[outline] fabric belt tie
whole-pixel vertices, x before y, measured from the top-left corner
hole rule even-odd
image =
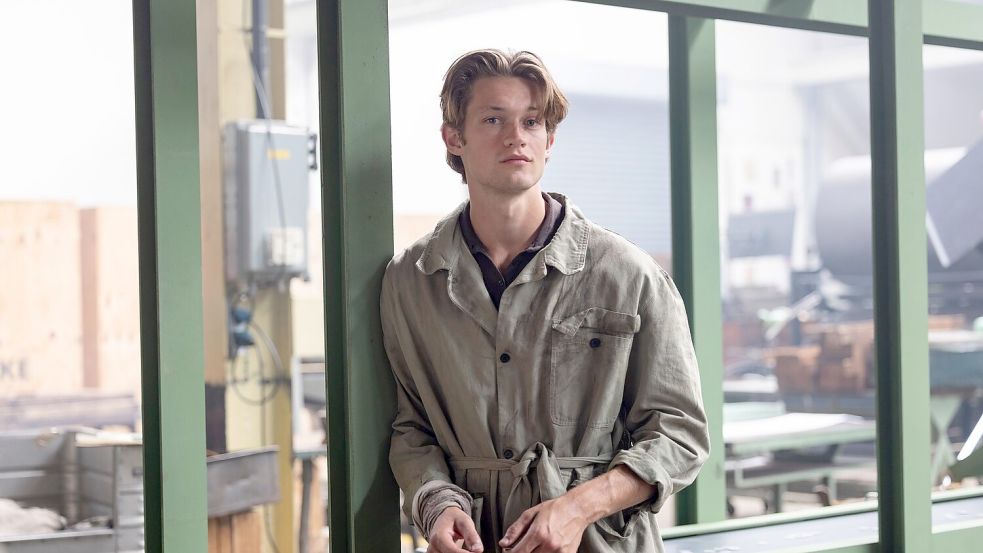
[[[606,465],[612,460],[612,456],[586,457],[557,457],[542,442],[536,442],[516,460],[493,458],[465,457],[451,457],[449,461],[452,467],[459,470],[477,469],[498,472],[509,471],[513,477],[513,483],[507,499],[504,514],[506,529],[527,509],[536,503],[557,498],[566,493],[567,487],[560,472],[563,469],[575,469],[598,465]],[[535,473],[535,488],[530,478],[530,471]],[[493,493],[497,493],[497,477],[493,485]]]

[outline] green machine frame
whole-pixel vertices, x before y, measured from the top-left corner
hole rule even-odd
[[[927,445],[929,441],[926,252],[922,113],[922,43],[983,50],[983,7],[950,0],[599,0],[592,3],[665,12],[669,15],[670,138],[673,242],[677,283],[686,302],[702,372],[706,407],[713,432],[713,455],[695,484],[680,495],[678,517],[682,526],[666,530],[667,538],[835,516],[879,508],[879,537],[876,541],[799,550],[839,552],[946,552],[975,550],[983,540],[983,520],[956,528],[932,529]],[[722,426],[722,372],[717,180],[715,19],[869,37],[872,150],[876,349],[879,386],[877,404],[879,502],[829,508],[808,515],[782,514],[725,522]],[[317,0],[317,17],[321,126],[323,213],[331,484],[331,549],[337,553],[398,550],[398,493],[386,461],[393,404],[391,378],[382,353],[377,301],[382,272],[393,252],[387,1],[383,0]],[[133,0],[141,314],[147,551],[193,552],[206,551],[206,496],[204,456],[186,453],[204,450],[204,414],[195,0]],[[981,488],[957,496],[983,496]]]

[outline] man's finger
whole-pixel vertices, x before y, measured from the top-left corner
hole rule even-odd
[[[509,547],[523,535],[534,519],[536,514],[535,509],[526,509],[520,516],[507,530],[505,534],[498,544],[504,547]]]
[[[429,544],[428,549],[428,553],[472,553],[467,549],[457,546],[450,534],[451,533],[443,533],[432,537],[433,539]]]
[[[464,539],[464,549],[469,552],[474,553],[478,553],[483,552],[483,545],[473,522],[470,518],[465,518],[461,517],[455,525],[455,530]]]
[[[533,551],[538,551],[537,547],[541,546],[543,542],[543,532],[536,525],[532,524],[525,530],[525,533],[520,535],[517,542],[513,547],[505,547],[511,553],[533,553]]]

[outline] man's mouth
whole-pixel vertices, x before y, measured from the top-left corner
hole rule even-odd
[[[518,155],[520,156],[510,156],[504,159],[501,163],[518,164],[527,163],[531,162],[531,159],[525,156]]]

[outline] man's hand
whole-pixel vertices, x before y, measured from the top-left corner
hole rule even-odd
[[[638,504],[655,494],[655,487],[642,480],[626,466],[620,465],[606,473],[573,488],[558,498],[544,502],[527,510],[509,527],[499,545],[513,553],[575,553],[580,544],[584,532],[589,525],[606,516]]]
[[[483,547],[478,533],[471,518],[461,509],[457,507],[448,507],[439,515],[434,524],[429,537],[428,553],[476,553],[483,552]]]
[[[544,502],[525,511],[509,528],[499,544],[511,553],[576,553],[581,541],[583,533],[591,522],[586,513],[569,494],[556,499]]]

